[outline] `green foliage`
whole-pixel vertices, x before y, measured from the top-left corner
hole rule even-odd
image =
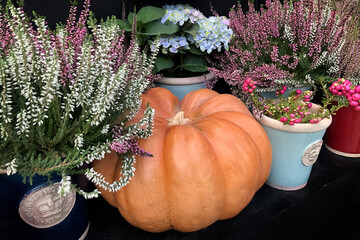
[[[161,50],[155,63],[153,73],[159,73],[162,75],[170,77],[182,77],[200,75],[207,72],[207,62],[205,56],[210,54],[214,47],[218,52],[222,48],[227,49],[227,43],[225,40],[231,31],[225,23],[226,17],[207,18],[199,11],[188,5],[176,4],[178,5],[166,5],[162,8],[148,6],[141,8],[138,12],[130,13],[127,17],[127,21],[116,19],[109,19],[106,21],[114,21],[126,32],[131,33],[135,30],[137,40],[142,48],[148,47],[153,48],[158,42]],[[135,19],[135,29],[131,28]],[[200,22],[204,25],[201,29]],[[222,31],[226,34],[221,34],[219,31]]]

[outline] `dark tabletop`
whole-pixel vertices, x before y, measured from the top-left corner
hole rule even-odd
[[[247,207],[232,219],[218,221],[206,228],[192,233],[183,233],[171,230],[161,233],[150,233],[133,227],[124,220],[116,208],[112,207],[102,197],[88,201],[90,213],[90,229],[86,239],[90,240],[97,239],[122,239],[126,240],[139,239],[162,239],[166,240],[179,239],[187,240],[204,239],[223,239],[227,240],[238,239],[321,239],[360,239],[360,158],[348,158],[335,155],[323,147],[317,161],[314,165],[310,178],[306,187],[297,191],[285,191],[277,190],[265,185],[256,193],[253,199]]]

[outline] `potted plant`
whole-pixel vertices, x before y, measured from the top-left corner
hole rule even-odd
[[[315,162],[317,158],[323,143],[322,138],[327,128],[331,123],[331,115],[336,111],[342,107],[348,105],[348,99],[340,96],[352,97],[355,94],[350,91],[350,82],[343,79],[339,79],[333,83],[329,90],[326,87],[325,78],[321,78],[320,82],[325,93],[321,106],[310,102],[313,92],[308,90],[304,91],[298,89],[291,92],[288,97],[283,97],[283,93],[288,89],[284,85],[279,92],[279,99],[264,99],[257,91],[257,82],[251,79],[246,79],[242,87],[243,94],[246,94],[252,101],[255,118],[261,123],[268,135],[272,146],[272,164],[270,173],[267,184],[275,188],[283,190],[297,190],[303,188],[306,184],[311,172],[312,166]],[[335,98],[339,99],[337,105],[330,105]],[[337,87],[338,91],[333,91],[334,86]]]
[[[127,45],[119,27],[115,24],[97,25],[93,18],[88,19],[90,2],[86,0],[79,19],[76,19],[76,7],[72,6],[66,26],[58,26],[57,31],[51,31],[43,18],[37,16],[32,20],[24,14],[23,10],[9,3],[0,15],[1,30],[0,35],[0,90],[1,94],[0,109],[0,169],[5,170],[8,176],[0,174],[1,194],[1,216],[16,225],[18,230],[26,222],[29,226],[14,234],[19,234],[35,236],[39,239],[77,239],[85,237],[88,221],[85,207],[78,207],[84,197],[89,198],[98,196],[99,191],[86,192],[75,184],[74,175],[83,174],[92,181],[114,191],[127,184],[134,174],[133,164],[137,155],[151,155],[137,146],[137,138],[148,137],[152,131],[153,110],[148,107],[139,122],[127,123],[139,111],[141,103],[141,95],[150,83],[146,78],[151,72],[156,52],[148,59],[145,53],[141,52],[136,40]],[[112,149],[122,155],[123,169],[122,177],[111,183],[100,182],[101,176],[90,165],[94,160],[102,158]],[[15,186],[19,186],[18,179],[20,180],[20,189],[16,191]]]
[[[327,130],[324,137],[324,143],[327,149],[336,154],[348,157],[360,157],[360,112],[355,109],[359,109],[358,100],[360,92],[360,88],[351,87],[355,93],[351,99],[348,100],[352,102],[350,106],[339,109],[333,117],[333,121]],[[353,1],[346,1],[344,7],[339,11],[343,14],[345,14],[349,11],[353,10],[351,19],[346,29],[345,37],[346,41],[342,51],[341,50],[339,69],[337,75],[345,78],[352,83],[349,87],[359,85],[360,83],[360,35],[359,29],[360,17],[360,9],[358,4],[355,8],[351,8]],[[336,88],[332,89],[336,91]]]
[[[159,73],[162,77],[156,80],[156,85],[167,88],[181,99],[190,91],[205,87],[205,84],[211,84],[211,80],[214,75],[208,73],[206,57],[210,55],[214,51],[218,52],[228,49],[228,44],[232,35],[232,31],[228,25],[228,20],[223,16],[216,16],[206,17],[198,10],[188,5],[180,4],[174,5],[164,5],[163,8],[159,8],[148,6],[141,8],[136,15],[136,23],[137,35],[141,46],[154,48],[156,41],[160,47],[160,51],[155,62],[154,73]],[[130,13],[127,20],[114,20],[126,30],[130,32],[133,19],[133,14]]]
[[[283,5],[279,0],[266,0],[266,7],[256,11],[253,4],[249,4],[249,13],[244,14],[240,5],[232,9],[229,14],[230,27],[233,31],[233,37],[229,45],[229,50],[217,56],[218,62],[209,70],[219,78],[223,78],[230,86],[235,96],[244,97],[240,88],[246,79],[250,78],[257,82],[258,90],[267,98],[275,98],[275,91],[285,84],[290,90],[286,91],[284,96],[288,95],[291,89],[305,87],[302,91],[309,90],[319,84],[319,77],[336,73],[339,67],[339,55],[344,45],[344,33],[348,15],[340,17],[335,11],[331,9],[330,3],[323,8],[318,0],[285,1]]]

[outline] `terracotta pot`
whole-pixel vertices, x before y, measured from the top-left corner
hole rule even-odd
[[[185,95],[192,91],[198,90],[199,89],[206,88],[205,83],[206,80],[209,80],[214,79],[215,76],[211,73],[192,77],[177,78],[169,77],[163,77],[159,80],[155,81],[155,86],[157,87],[161,87],[165,88],[169,90],[176,96],[181,100],[182,100]]]
[[[327,130],[325,134],[324,139],[325,147],[332,152],[339,155],[347,157],[360,157],[360,111],[355,111],[353,107],[346,107],[338,110],[333,117],[333,122]]]
[[[324,119],[317,124],[303,123],[292,125],[285,125],[279,121],[263,115],[261,118],[257,117],[258,120],[264,128],[270,140],[272,147],[272,163],[269,177],[266,183],[272,187],[283,190],[297,190],[302,188],[306,185],[312,169],[312,165],[316,162],[319,153],[323,143],[322,138],[327,128],[331,123],[332,119]],[[311,111],[315,111],[320,107],[314,103]]]

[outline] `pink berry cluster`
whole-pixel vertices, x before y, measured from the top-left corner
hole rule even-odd
[[[337,81],[333,82],[329,89],[333,95],[346,97],[349,102],[349,105],[355,108],[356,111],[360,111],[360,85],[356,86],[353,86],[351,82],[348,80],[343,79],[345,78],[339,78]]]
[[[288,98],[284,98],[280,97],[279,101],[277,102],[273,100],[266,100],[267,105],[265,105],[264,110],[265,115],[277,119],[281,122],[285,124],[293,125],[296,123],[317,123],[321,121],[323,117],[324,117],[322,113],[318,114],[317,113],[313,113],[309,110],[312,108],[313,104],[309,102],[313,92],[309,91],[304,92],[300,89],[296,89],[298,90],[293,91]],[[284,94],[288,87],[284,86],[278,91],[280,94]]]
[[[245,80],[242,86],[242,89],[245,94],[249,94],[254,104],[254,107],[259,110],[265,115],[274,119],[278,120],[284,124],[294,125],[296,123],[310,123],[315,124],[319,122],[330,115],[330,111],[323,107],[321,111],[314,112],[312,109],[313,105],[310,100],[314,92],[310,91],[303,91],[299,89],[292,91],[289,95],[289,97],[285,98],[282,95],[288,90],[287,86],[284,86],[276,92],[279,98],[275,100],[269,99],[264,100],[259,97],[258,93],[254,91],[256,88],[256,81],[249,78]]]
[[[256,88],[256,84],[258,83],[250,78],[249,78],[245,80],[242,86],[243,92],[246,93],[253,93]]]
[[[281,95],[285,94],[286,90],[288,89],[287,86],[284,85],[281,90],[277,91],[276,92],[276,96],[279,96],[279,94],[283,94]]]

